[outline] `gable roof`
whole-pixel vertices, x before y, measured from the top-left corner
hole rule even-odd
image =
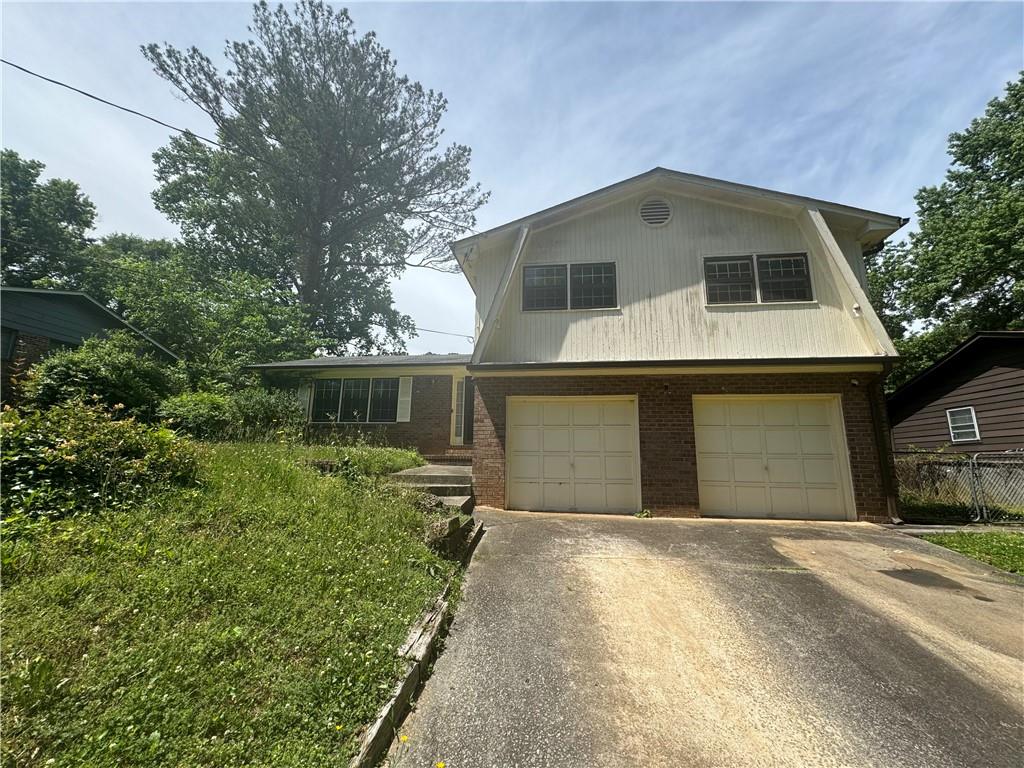
[[[353,368],[399,366],[465,365],[470,362],[471,355],[453,353],[443,354],[428,353],[421,355],[391,355],[340,357],[328,356],[311,359],[277,362],[246,366],[256,370],[297,370],[335,368]]]
[[[13,293],[30,295],[47,300],[52,299],[60,299],[80,303],[88,309],[102,314],[107,320],[113,320],[115,324],[119,325],[137,335],[149,343],[166,356],[175,361],[180,360],[178,356],[151,337],[99,302],[85,292],[77,291],[37,288],[6,286],[0,286],[0,293],[9,294]]]
[[[985,331],[976,333],[930,366],[906,382],[887,397],[888,407],[898,409],[914,398],[917,393],[928,386],[939,376],[948,376],[973,356],[993,345],[1004,345],[1011,348],[1015,346],[1019,346],[1022,362],[1024,362],[1024,329],[1011,331]]]
[[[479,233],[452,242],[450,246],[461,264],[460,252],[477,241],[506,233],[527,226],[534,230],[554,223],[591,207],[600,207],[636,193],[646,186],[656,187],[662,185],[683,192],[697,193],[711,199],[753,202],[780,210],[806,208],[814,208],[840,225],[857,226],[859,222],[863,224],[872,223],[870,239],[872,243],[879,242],[906,224],[908,219],[899,216],[759,187],[676,171],[661,167],[655,167],[649,171],[588,193]]]

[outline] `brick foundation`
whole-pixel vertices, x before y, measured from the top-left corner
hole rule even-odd
[[[373,444],[415,448],[425,455],[439,455],[448,453],[450,448],[451,430],[452,376],[413,376],[410,421],[379,424],[308,424],[307,435],[311,441],[327,439],[332,436],[342,439],[363,439]]]
[[[700,516],[692,402],[693,395],[752,394],[840,394],[858,519],[877,522],[889,522],[887,497],[881,462],[891,463],[880,376],[868,373],[823,373],[819,374],[732,374],[698,375],[505,377],[476,378],[473,467],[474,489],[478,504],[502,508],[505,501],[505,448],[506,396],[531,396],[638,395],[642,504],[658,516]],[[882,415],[885,455],[880,458],[870,400],[874,397]]]
[[[50,340],[46,337],[18,332],[14,344],[14,349],[11,359],[2,361],[0,373],[0,383],[3,387],[0,391],[0,401],[7,403],[17,402],[18,397],[18,385],[25,372],[33,365],[45,357],[50,348]]]

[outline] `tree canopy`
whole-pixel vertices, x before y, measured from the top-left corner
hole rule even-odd
[[[474,226],[474,213],[488,197],[470,179],[470,149],[456,142],[443,148],[441,121],[448,105],[443,96],[398,73],[396,62],[373,34],[358,35],[347,12],[314,0],[306,0],[291,8],[255,5],[249,41],[229,43],[224,53],[229,68],[222,72],[196,47],[183,51],[169,45],[148,44],[142,51],[159,74],[214,121],[220,147],[207,146],[191,135],[176,138],[155,154],[159,187],[153,196],[158,208],[180,226],[188,249],[217,269],[246,271],[296,294],[309,309],[311,328],[337,351],[399,349],[412,322],[394,310],[388,281],[410,265],[452,270],[455,266],[445,243]]]
[[[23,158],[15,151],[4,148],[0,162],[0,198],[2,202],[0,213],[0,257],[3,281],[6,285],[30,287],[37,281],[47,279],[76,280],[84,267],[83,252],[88,243],[88,232],[93,228],[96,212],[92,203],[75,182],[64,179],[51,179],[41,182],[40,178],[45,167],[41,162]]]
[[[870,290],[902,358],[889,382],[894,387],[914,376],[977,331],[1024,328],[1024,73],[1008,85],[1004,95],[989,102],[984,115],[972,121],[968,128],[949,137],[949,152],[952,162],[943,183],[918,190],[918,231],[911,235],[909,244],[894,244],[868,259]],[[904,336],[905,329],[918,331]]]

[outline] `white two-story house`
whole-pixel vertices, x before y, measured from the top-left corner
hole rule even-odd
[[[475,348],[471,357],[325,358],[266,366],[308,371],[311,423],[356,422],[379,430],[384,439],[417,445],[431,456],[471,456],[476,503],[505,509],[760,517],[847,520],[888,520],[893,499],[888,433],[881,383],[896,353],[866,295],[863,250],[876,247],[906,222],[898,216],[659,168],[452,244],[452,249],[476,296]]]

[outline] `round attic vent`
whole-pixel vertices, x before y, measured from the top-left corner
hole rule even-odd
[[[669,204],[665,199],[659,198],[648,198],[641,203],[639,210],[640,217],[645,224],[654,227],[658,227],[663,226],[668,223],[672,215],[672,210]]]

